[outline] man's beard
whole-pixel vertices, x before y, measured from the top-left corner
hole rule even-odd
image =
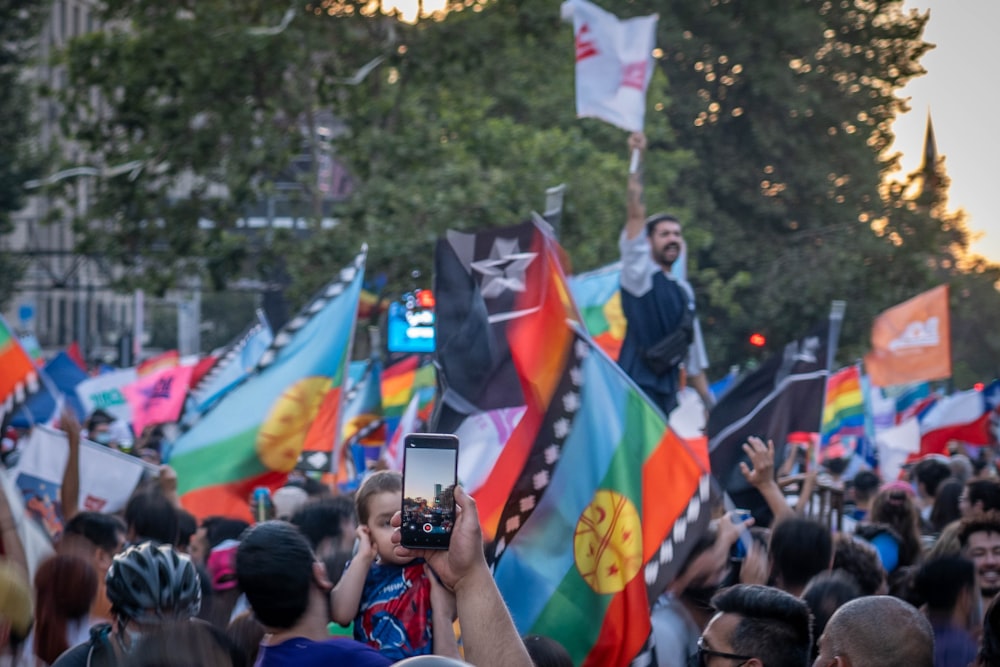
[[[677,244],[668,244],[661,249],[657,256],[657,263],[662,266],[668,268],[672,266],[672,265],[680,255],[680,246]],[[672,252],[672,257],[667,254]]]

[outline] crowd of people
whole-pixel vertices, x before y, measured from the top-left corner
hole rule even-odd
[[[69,503],[64,529],[49,553],[32,563],[22,538],[23,509],[0,493],[0,635],[3,665],[71,667],[75,665],[385,665],[423,659],[428,664],[567,667],[573,663],[565,649],[550,637],[520,637],[489,571],[475,501],[460,487],[456,488],[457,517],[450,549],[417,551],[399,546],[402,477],[388,470],[370,473],[355,494],[338,494],[314,478],[294,476],[273,494],[265,516],[255,523],[218,516],[198,520],[179,506],[174,475],[165,466],[161,475],[139,486],[121,514],[82,511]],[[845,461],[830,458],[794,486],[784,484],[793,466],[775,467],[775,444],[752,437],[744,446],[748,461],[741,471],[766,504],[763,523],[718,501],[709,530],[697,539],[672,584],[653,602],[650,617],[657,666],[744,664],[774,667],[817,665],[923,665],[941,667],[1000,664],[1000,479],[988,448],[971,457],[957,445],[952,456],[929,456],[907,467],[905,480],[885,480],[866,468],[845,479]],[[816,504],[815,478],[842,492],[843,503]],[[787,444],[785,461],[799,461],[796,442]]]
[[[66,411],[60,420],[70,448],[60,495],[63,526],[52,543],[40,543],[5,469],[0,471],[0,667],[159,667],[197,665],[282,667],[288,665],[476,665],[480,667],[572,667],[571,655],[552,637],[519,634],[490,571],[475,500],[460,485],[454,489],[456,516],[448,549],[416,550],[400,545],[402,476],[387,470],[369,472],[355,493],[345,494],[313,478],[293,474],[283,488],[247,499],[256,523],[220,516],[198,518],[181,508],[175,475],[168,465],[138,486],[121,513],[106,513],[79,508],[79,449],[82,436],[159,465],[163,432],[151,427],[134,443],[114,431],[114,419],[98,410],[81,425]],[[829,455],[820,469],[808,469],[816,458],[793,444],[749,438],[740,470],[762,501],[752,516],[716,497],[709,529],[690,538],[677,575],[650,607],[651,653],[659,667],[734,665],[754,667],[957,667],[1000,665],[1000,481],[989,447],[972,452],[957,443],[951,456],[929,456],[904,468],[905,479],[882,479],[877,472]],[[622,307],[629,324],[619,362],[666,415],[675,407],[683,370],[708,410],[714,401],[703,372],[707,365],[691,287],[671,272],[683,248],[680,222],[668,213],[646,217],[639,171],[629,175],[626,225],[622,232]],[[820,475],[834,495],[815,503]],[[634,133],[628,147],[641,154],[646,138]]]

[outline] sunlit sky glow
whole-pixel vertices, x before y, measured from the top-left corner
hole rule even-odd
[[[416,20],[420,5],[419,0],[383,0],[383,8],[387,13],[397,8],[400,11],[402,20],[413,23]],[[447,0],[423,0],[423,12],[426,17],[445,8]]]
[[[893,148],[902,152],[903,173],[909,173],[920,166],[927,113],[931,113],[938,152],[945,157],[944,167],[951,180],[948,210],[965,209],[969,229],[982,236],[971,245],[971,251],[1000,264],[1000,214],[995,193],[998,187],[996,163],[1000,157],[1000,124],[996,118],[1000,100],[1000,91],[995,84],[995,33],[1000,21],[1000,0],[906,0],[906,7],[932,12],[924,33],[924,40],[938,46],[922,56],[921,62],[928,74],[912,81],[901,93],[910,99],[911,111],[895,120],[896,141]]]

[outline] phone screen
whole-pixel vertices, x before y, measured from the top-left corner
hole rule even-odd
[[[425,549],[448,549],[455,518],[454,490],[457,480],[458,437],[450,434],[425,434],[407,434],[404,439],[403,490],[401,533],[401,544],[407,547]]]

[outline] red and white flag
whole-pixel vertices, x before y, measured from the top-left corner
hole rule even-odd
[[[656,14],[623,20],[586,0],[566,0],[562,5],[562,18],[573,22],[576,54],[576,93],[577,115],[581,117],[595,117],[629,131],[642,131],[646,104],[646,92],[653,73],[656,26],[658,18]]]

